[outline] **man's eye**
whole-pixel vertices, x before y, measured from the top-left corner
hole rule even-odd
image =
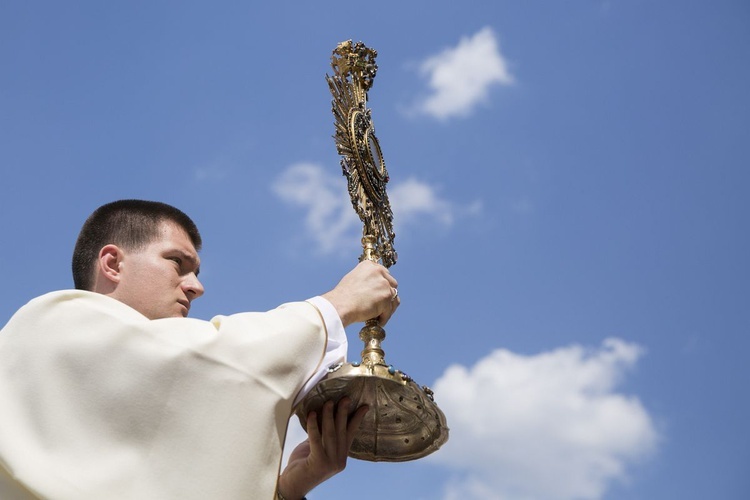
[[[178,257],[172,257],[169,259],[175,262],[179,265],[183,264],[182,263],[182,259]]]

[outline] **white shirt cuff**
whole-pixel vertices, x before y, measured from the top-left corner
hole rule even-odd
[[[345,330],[340,318],[333,305],[326,299],[320,296],[317,296],[307,300],[319,310],[322,316],[328,335],[327,347],[323,360],[316,373],[310,378],[297,395],[294,405],[300,402],[320,380],[324,378],[328,372],[328,367],[341,362],[346,362],[347,356],[348,342]]]

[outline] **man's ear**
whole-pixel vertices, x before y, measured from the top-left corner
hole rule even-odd
[[[119,247],[113,244],[109,244],[101,248],[98,257],[98,269],[99,273],[113,284],[119,283],[121,275],[121,268],[123,253]]]

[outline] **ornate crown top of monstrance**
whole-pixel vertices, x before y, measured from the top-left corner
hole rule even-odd
[[[375,320],[368,320],[359,335],[365,346],[361,354],[361,361],[330,366],[327,375],[295,409],[301,424],[306,427],[306,417],[310,411],[319,411],[327,400],[337,401],[346,396],[350,398],[350,414],[363,404],[370,407],[349,451],[350,457],[373,461],[404,461],[417,459],[434,452],[448,440],[448,428],[444,414],[435,404],[433,392],[426,386],[420,387],[405,373],[387,364],[381,345],[386,333]],[[395,264],[397,257],[394,247],[393,216],[386,191],[389,177],[367,104],[367,97],[377,71],[375,60],[377,53],[360,42],[353,44],[351,40],[338,44],[330,59],[334,75],[326,77],[332,96],[332,110],[335,120],[335,140],[353,207],[363,223],[362,253],[360,260],[380,261],[386,268]]]
[[[335,139],[338,152],[341,156],[341,165],[348,182],[348,188],[354,209],[364,224],[363,235],[372,237],[373,255],[368,255],[369,249],[365,247],[363,259],[380,260],[386,268],[396,263],[397,255],[393,247],[394,234],[392,222],[393,216],[386,190],[389,177],[371,117],[371,111],[366,106],[368,91],[372,86],[377,70],[375,59],[378,53],[359,42],[353,45],[350,40],[339,44],[331,57],[334,75],[326,77],[333,97],[332,108],[335,119]]]

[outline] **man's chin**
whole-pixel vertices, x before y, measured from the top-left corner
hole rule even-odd
[[[187,307],[183,304],[179,303],[179,310],[177,314],[176,313],[176,317],[187,317],[189,313],[189,307]]]
[[[145,315],[153,320],[157,319],[176,318],[184,318],[188,316],[189,310],[186,306],[182,304],[178,304],[176,308],[170,308],[159,313],[155,313],[151,315]]]

